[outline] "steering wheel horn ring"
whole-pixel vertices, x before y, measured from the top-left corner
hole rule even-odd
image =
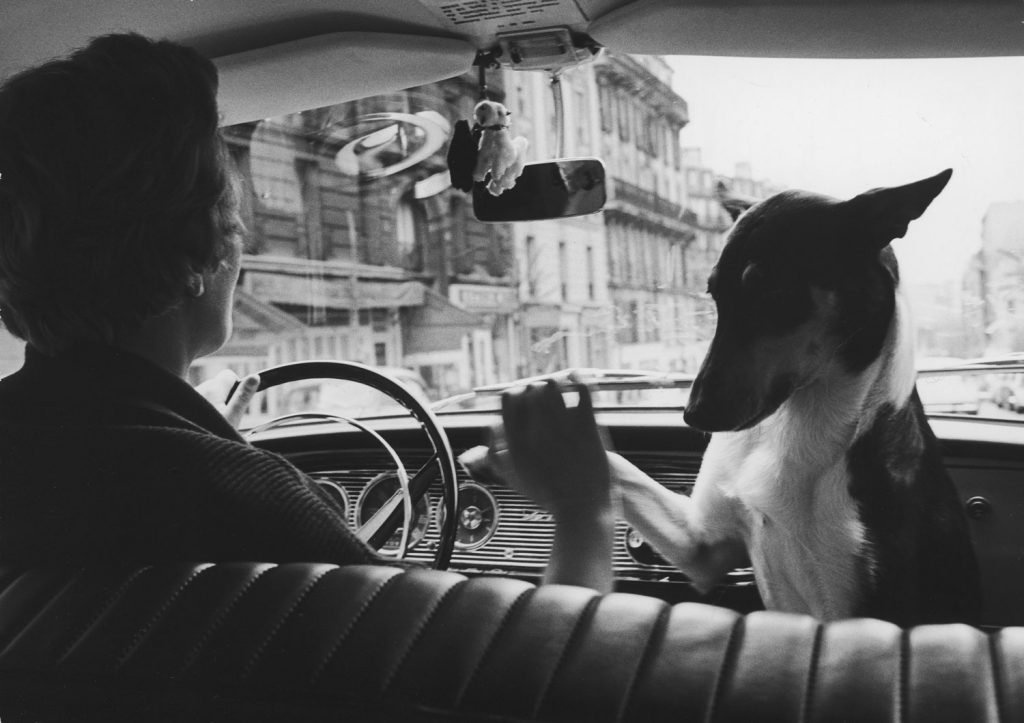
[[[433,564],[436,569],[447,569],[453,551],[458,525],[458,482],[455,457],[448,439],[436,416],[395,379],[364,364],[324,360],[292,362],[258,372],[260,381],[258,392],[283,384],[308,379],[332,379],[359,383],[377,390],[399,403],[420,425],[432,446],[433,454],[419,470],[409,478],[399,459],[396,464],[401,483],[408,479],[407,484],[400,484],[400,489],[356,534],[374,548],[381,548],[404,519],[403,544],[407,539],[412,522],[412,511],[427,491],[437,471],[441,476],[445,513]],[[349,418],[325,413],[284,414],[253,429],[250,433],[264,431],[285,421],[296,419],[329,419],[350,424],[370,434],[383,446],[394,461],[398,455],[380,435],[365,425]]]

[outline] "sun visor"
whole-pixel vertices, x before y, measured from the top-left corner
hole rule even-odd
[[[452,77],[470,69],[475,55],[475,48],[465,40],[404,34],[342,32],[320,35],[214,59],[220,75],[218,102],[224,126],[352,100],[372,95],[395,91]]]
[[[611,11],[590,23],[589,34],[598,42],[615,51],[629,53],[759,57],[858,58],[909,58],[987,56],[1012,56],[1021,54],[1024,11],[1020,3],[1003,0],[902,0],[898,2],[780,0],[773,2],[702,0],[638,0]]]

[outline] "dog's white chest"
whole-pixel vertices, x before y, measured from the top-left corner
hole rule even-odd
[[[848,509],[823,509],[810,520],[799,520],[785,515],[772,517],[751,512],[757,519],[751,521],[751,540],[749,548],[759,587],[766,605],[770,608],[811,614],[822,619],[835,619],[853,616],[863,593],[864,547],[863,526]]]
[[[762,438],[740,456],[737,449],[722,449],[722,453],[743,461],[725,478],[723,470],[701,483],[719,483],[725,492],[739,502],[744,515],[746,543],[761,593],[767,608],[807,613],[823,619],[847,618],[854,613],[864,591],[864,571],[870,568],[866,555],[865,531],[849,492],[849,476],[844,459],[824,469],[815,466],[810,458],[804,464],[790,456],[776,454],[777,446]],[[715,454],[714,437],[707,453]]]

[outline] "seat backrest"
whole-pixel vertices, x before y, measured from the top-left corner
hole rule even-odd
[[[671,606],[655,599],[625,594],[600,595],[582,588],[534,585],[500,577],[467,578],[456,573],[368,566],[240,564],[167,564],[133,569],[0,570],[0,721],[25,720],[539,720],[554,721],[815,720],[1024,720],[1024,629],[1007,629],[990,635],[963,625],[928,626],[907,630],[866,618],[822,625],[809,617],[763,612],[742,616],[730,610],[692,603]]]

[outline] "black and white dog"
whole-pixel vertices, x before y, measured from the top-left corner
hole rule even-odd
[[[621,493],[623,516],[651,545],[706,593],[733,568],[750,563],[767,608],[809,614],[824,620],[870,615],[904,625],[938,622],[979,622],[981,602],[979,575],[962,507],[916,393],[912,327],[890,241],[902,237],[949,181],[950,171],[900,187],[875,189],[846,201],[801,191],[787,191],[755,204],[731,197],[723,203],[736,221],[707,285],[719,313],[714,337],[692,388],[684,419],[692,426],[712,434],[690,497],[672,493],[620,456],[609,452],[610,471]],[[511,479],[507,456],[483,447],[468,451],[463,458],[474,475]]]
[[[952,621],[977,622],[980,612],[979,575],[962,508],[915,389],[913,334],[890,241],[902,237],[949,181],[950,171],[902,187],[874,189],[847,201],[800,191],[786,191],[752,206],[725,204],[737,220],[707,284],[719,312],[715,334],[694,384],[685,417],[689,425],[712,434],[691,498],[673,495],[623,459],[612,454],[612,467],[621,486],[625,518],[660,552],[706,591],[731,569],[749,559],[767,608],[811,614],[825,620],[856,616],[880,617],[902,625]]]

